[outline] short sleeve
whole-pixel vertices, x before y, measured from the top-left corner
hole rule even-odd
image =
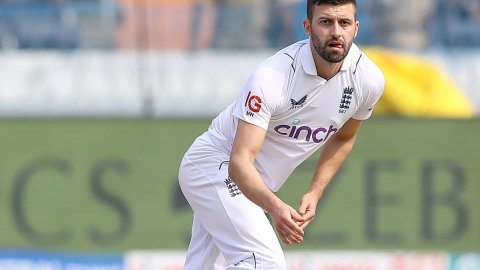
[[[269,88],[278,88],[278,82],[271,84],[272,76],[267,72],[257,70],[248,78],[247,82],[241,91],[234,104],[233,115],[238,118],[244,121],[260,127],[265,130],[267,130],[273,110],[272,104],[276,103],[277,97],[279,97],[274,95],[275,91]]]
[[[384,75],[379,69],[375,67],[374,69],[370,69],[368,74],[364,74],[362,89],[363,93],[363,101],[353,118],[359,120],[366,120],[371,117],[372,113],[376,104],[381,97],[384,91],[385,81]]]

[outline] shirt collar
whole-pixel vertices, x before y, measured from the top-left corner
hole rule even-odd
[[[313,58],[313,56],[310,43],[310,39],[308,39],[308,42],[300,49],[300,53],[301,61],[304,71],[308,74],[317,76],[317,72],[315,64]],[[341,71],[345,71],[349,69],[351,66],[351,60],[352,50],[355,50],[356,46],[356,45],[352,44],[352,46],[348,54],[345,58],[340,69]]]

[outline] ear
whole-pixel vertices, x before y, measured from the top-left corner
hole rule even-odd
[[[311,37],[311,25],[309,19],[307,18],[308,19],[304,19],[303,24],[304,30],[306,34],[310,37]]]
[[[354,37],[355,39],[358,33],[360,24],[359,21],[356,21],[356,27]]]

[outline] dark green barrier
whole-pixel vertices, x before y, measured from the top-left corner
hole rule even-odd
[[[191,211],[179,192],[176,178],[179,161],[193,139],[208,127],[210,120],[68,120],[0,120],[0,152],[0,248],[35,248],[74,251],[122,251],[130,249],[186,249],[190,233]],[[319,207],[316,219],[307,232],[306,242],[299,248],[320,249],[417,249],[480,250],[480,142],[480,121],[407,120],[403,119],[372,119],[364,124],[353,154],[327,191]],[[297,208],[300,197],[308,185],[316,161],[312,158],[298,168],[279,195]]]

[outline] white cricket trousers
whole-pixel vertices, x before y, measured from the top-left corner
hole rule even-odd
[[[221,253],[225,260],[227,270],[240,269],[268,269],[283,270],[287,268],[284,255],[274,230],[264,212],[259,206],[252,202],[242,194],[228,176],[228,164],[229,156],[218,151],[204,134],[194,142],[183,158],[179,171],[179,183],[183,193],[194,212],[191,241],[188,249],[184,270],[215,270],[215,262]]]

